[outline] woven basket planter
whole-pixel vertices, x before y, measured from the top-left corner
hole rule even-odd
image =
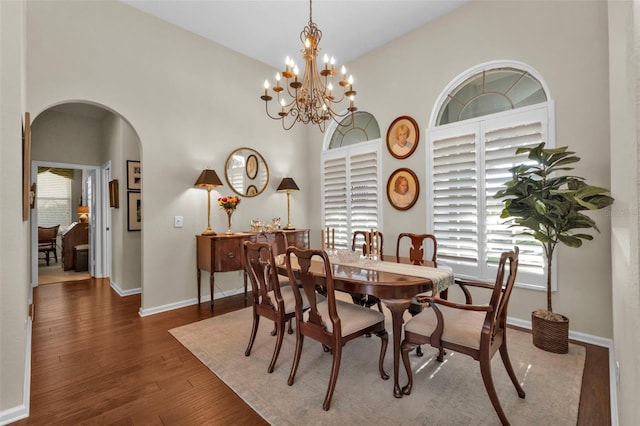
[[[567,354],[568,349],[569,319],[563,315],[561,321],[548,319],[539,316],[536,312],[531,312],[532,323],[533,345],[541,349],[550,352],[562,354]]]

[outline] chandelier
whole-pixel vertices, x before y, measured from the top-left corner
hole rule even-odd
[[[298,122],[317,125],[321,132],[325,131],[327,120],[332,119],[340,124],[338,120],[356,111],[355,102],[356,91],[353,90],[353,76],[346,77],[346,68],[342,66],[340,79],[337,84],[343,89],[338,99],[335,95],[334,79],[337,74],[334,58],[329,59],[328,55],[323,55],[324,66],[322,70],[318,70],[317,57],[322,33],[312,19],[312,1],[310,0],[310,16],[308,24],[299,35],[304,47],[301,51],[305,66],[302,78],[299,77],[299,68],[291,58],[286,58],[284,71],[276,73],[276,83],[272,90],[275,94],[280,110],[275,116],[269,112],[269,102],[274,98],[268,94],[270,85],[267,79],[264,84],[264,95],[260,98],[265,101],[265,111],[270,118],[282,121],[282,125],[285,130],[289,130]],[[345,99],[349,99],[349,105],[346,112],[340,114],[333,108],[339,106]]]

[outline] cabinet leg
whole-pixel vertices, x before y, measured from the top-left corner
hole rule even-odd
[[[201,300],[201,290],[200,286],[201,282],[201,270],[199,269],[197,269],[197,289],[198,305],[199,307]]]
[[[210,275],[210,293],[211,297],[210,300],[210,304],[211,312],[213,312],[214,308],[214,272],[211,272]]]

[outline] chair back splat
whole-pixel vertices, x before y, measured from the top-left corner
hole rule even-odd
[[[374,333],[382,340],[378,366],[381,377],[385,380],[389,378],[383,368],[385,354],[388,343],[388,334],[385,328],[384,315],[380,312],[337,299],[331,266],[326,252],[322,250],[305,250],[294,247],[288,247],[285,260],[290,282],[298,281],[301,285],[292,287],[295,299],[296,343],[294,358],[288,384],[293,386],[301,355],[305,336],[320,342],[327,351],[331,351],[333,359],[330,378],[323,405],[323,410],[329,410],[333,394],[336,386],[342,353],[342,347],[348,342],[367,333]],[[309,309],[308,314],[304,314],[304,299],[308,299]],[[324,286],[324,292],[318,288]],[[327,293],[325,298],[321,293]]]
[[[369,245],[367,248],[367,241],[366,236],[369,231],[354,231],[352,239],[352,244],[351,248],[353,252],[358,249],[358,240],[362,240],[362,244],[361,249],[363,254],[373,252],[373,241],[368,241]],[[382,306],[381,302],[377,297],[364,294],[354,294],[352,296],[353,303],[367,307],[377,306],[379,311],[382,312]],[[376,232],[377,238],[376,242],[380,255],[380,260],[383,260],[383,246],[384,240],[382,232]]]
[[[362,244],[359,249],[361,249],[363,254],[369,252],[373,252],[373,241],[369,241],[369,247],[367,247],[366,235],[368,234],[368,231],[354,231],[352,239],[352,244],[351,249],[354,251],[358,249],[358,243],[359,244],[358,240],[362,240]],[[382,232],[376,232],[377,239],[376,243],[382,260],[384,251],[383,250],[384,240]]]
[[[400,233],[398,236],[396,248],[396,261],[400,264],[401,253],[401,249],[403,245],[403,240],[410,240],[410,245],[408,253],[410,262],[415,265],[421,265],[437,267],[437,244],[436,237],[431,234]],[[430,258],[426,258],[425,254],[429,252],[432,254]],[[426,247],[426,243],[430,243],[430,247]]]
[[[402,357],[409,383],[401,389],[405,395],[410,395],[413,383],[413,378],[408,354],[416,345],[429,344],[438,350],[437,360],[443,362],[445,348],[469,356],[479,362],[481,375],[489,398],[502,424],[508,425],[509,423],[499,401],[493,382],[491,370],[491,359],[495,353],[499,351],[504,366],[520,398],[525,398],[525,393],[516,377],[508,354],[506,321],[508,305],[515,282],[518,266],[519,248],[515,247],[512,251],[502,252],[494,283],[456,279],[457,283],[470,287],[491,291],[491,296],[488,304],[479,305],[454,303],[436,296],[426,297],[430,307],[410,319],[404,326],[404,339],[401,347]]]

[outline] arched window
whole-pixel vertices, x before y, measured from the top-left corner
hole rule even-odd
[[[378,123],[374,116],[366,112],[355,112],[353,115],[353,123],[351,116],[344,118],[339,126],[334,126],[328,149],[332,149],[344,147],[366,141],[380,139],[380,131]]]
[[[381,142],[379,126],[374,116],[369,113],[358,111],[342,120],[341,124],[331,126],[325,137],[325,149],[321,155],[322,185],[322,211],[324,226],[335,229],[335,248],[350,248],[353,231],[378,228],[381,223],[382,200],[379,194],[381,190]]]
[[[544,89],[539,81],[527,71],[509,67],[501,68],[485,69],[472,76],[448,93],[446,101],[442,105],[438,114],[437,125],[442,125],[520,108],[545,102],[548,100]]]
[[[427,157],[428,207],[428,229],[438,237],[438,261],[453,267],[457,274],[483,279],[494,278],[501,252],[516,245],[520,247],[518,282],[521,287],[544,288],[544,259],[541,245],[534,239],[520,234],[520,230],[508,227],[500,217],[503,201],[492,198],[498,189],[511,178],[509,168],[527,161],[526,156],[515,156],[516,148],[534,146],[544,141],[549,147],[555,146],[554,107],[543,81],[535,71],[524,64],[502,62],[481,65],[463,73],[444,90],[435,106],[427,136],[428,142]]]

